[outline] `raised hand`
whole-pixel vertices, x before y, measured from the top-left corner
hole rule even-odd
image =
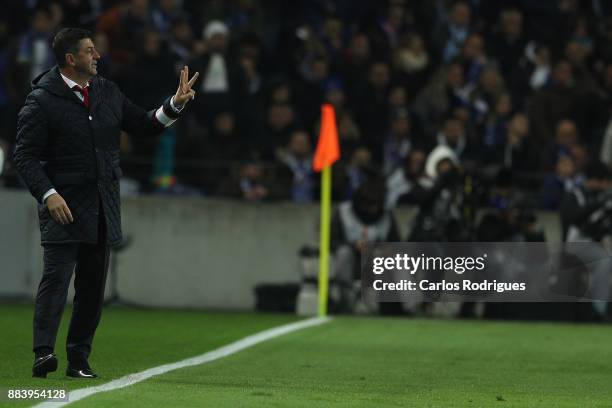
[[[181,70],[180,75],[179,84],[178,88],[174,97],[174,102],[175,106],[179,107],[183,107],[187,102],[195,98],[195,92],[192,87],[199,75],[197,71],[189,81],[189,69],[186,64]]]

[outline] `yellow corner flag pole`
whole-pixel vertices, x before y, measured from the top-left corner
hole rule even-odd
[[[340,158],[340,151],[334,106],[330,104],[323,104],[321,111],[321,127],[320,134],[315,154],[313,158],[313,169],[318,172],[321,171],[321,204],[320,237],[319,274],[319,301],[318,314],[321,318],[327,315],[327,310],[329,283],[330,234],[331,192],[331,165]]]
[[[327,315],[327,311],[329,284],[329,263],[330,241],[330,228],[331,186],[331,164],[323,168],[321,175],[321,204],[320,237],[319,275],[319,302],[318,313],[319,317],[323,317]]]

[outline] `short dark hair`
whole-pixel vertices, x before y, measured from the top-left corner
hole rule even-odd
[[[88,30],[77,28],[63,28],[54,37],[52,45],[53,50],[57,63],[60,67],[64,67],[66,64],[65,55],[68,53],[77,53],[79,49],[79,43],[82,39],[93,38],[93,33]]]

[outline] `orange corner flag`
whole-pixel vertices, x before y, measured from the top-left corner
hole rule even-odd
[[[331,165],[340,158],[340,152],[334,107],[330,104],[324,104],[322,107],[321,127],[320,134],[316,150],[313,160],[313,169],[318,172]]]

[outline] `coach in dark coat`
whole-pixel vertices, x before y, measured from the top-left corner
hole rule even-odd
[[[57,369],[57,361],[53,350],[72,272],[75,271],[75,290],[74,307],[67,340],[68,363],[67,376],[91,378],[96,376],[87,363],[94,334],[100,319],[110,247],[122,241],[120,213],[119,182],[121,171],[119,164],[119,142],[121,130],[140,135],[155,135],[178,119],[185,104],[196,96],[192,88],[198,73],[189,82],[187,66],[182,70],[177,93],[158,109],[148,112],[133,104],[113,82],[97,76],[96,68],[99,57],[88,31],[70,28],[59,31],[52,44],[59,65],[37,77],[19,115],[14,161],[22,178],[37,201],[44,257],[44,270],[36,299],[34,321],[34,376],[45,377],[47,373]]]

